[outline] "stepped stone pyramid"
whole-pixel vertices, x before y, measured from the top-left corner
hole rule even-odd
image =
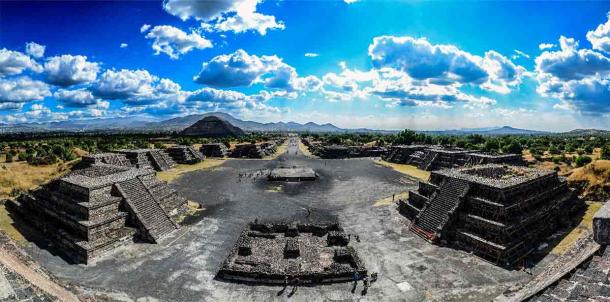
[[[191,146],[174,146],[167,149],[167,152],[174,161],[181,164],[194,164],[203,161],[205,157],[201,153]]]
[[[134,167],[139,168],[152,168],[157,171],[164,171],[173,168],[176,164],[173,160],[165,151],[157,149],[123,149],[117,151],[124,155],[131,163]]]
[[[194,124],[184,129],[180,134],[183,135],[187,135],[209,137],[217,138],[220,137],[239,137],[245,135],[243,130],[220,118],[215,116],[208,116],[198,121]]]
[[[556,172],[522,167],[491,164],[471,167],[432,171],[429,182],[420,182],[418,191],[410,191],[408,200],[399,200],[399,211],[411,220],[410,230],[432,243],[443,240],[453,243],[458,247],[472,252],[500,265],[511,266],[521,260],[537,247],[539,240],[557,229],[561,221],[567,221],[570,214],[579,209],[583,204],[568,187],[565,179],[559,177]]]
[[[140,169],[102,164],[95,164],[90,167],[74,171],[67,175],[19,197],[12,205],[14,209],[51,239],[69,260],[78,263],[88,263],[114,248],[138,238],[152,242],[156,242],[179,227],[174,219],[186,211],[186,201],[164,183],[157,180],[152,169]]]

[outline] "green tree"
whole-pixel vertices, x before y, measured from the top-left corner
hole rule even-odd
[[[519,154],[521,154],[523,149],[522,145],[518,142],[518,141],[514,140],[507,145],[505,145],[502,149],[504,153]]]
[[[581,167],[592,162],[592,159],[588,156],[578,156],[575,161],[577,167]]]

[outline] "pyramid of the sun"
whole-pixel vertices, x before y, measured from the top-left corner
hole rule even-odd
[[[245,131],[220,118],[215,116],[208,116],[198,121],[194,124],[188,127],[181,132],[182,135],[187,135],[209,137],[236,137],[243,136]]]

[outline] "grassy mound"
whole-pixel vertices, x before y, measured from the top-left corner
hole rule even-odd
[[[584,198],[589,200],[604,201],[610,199],[610,160],[596,160],[591,163],[579,168],[572,170],[568,175],[568,180],[571,186],[578,188],[580,192],[579,192]]]

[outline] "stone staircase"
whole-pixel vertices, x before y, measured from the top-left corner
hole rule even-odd
[[[177,224],[173,221],[160,204],[139,178],[134,178],[117,184],[119,190],[125,199],[128,206],[131,210],[141,226],[143,235],[156,243],[161,238],[178,228]]]
[[[427,152],[421,163],[420,163],[418,168],[422,170],[429,171],[430,168],[435,159],[437,158],[438,154],[435,152]]]
[[[468,182],[463,180],[451,178],[442,184],[439,190],[422,209],[413,222],[410,227],[411,231],[429,241],[434,242],[440,238],[441,234],[447,223],[461,201],[461,199],[467,192],[469,188]]]
[[[121,155],[117,155],[113,156],[110,156],[105,159],[106,163],[107,164],[119,166],[127,166],[127,167],[131,166],[131,162],[125,157]]]
[[[165,154],[161,152],[163,151],[157,151],[155,150],[150,152],[151,160],[152,163],[156,170],[161,171],[165,171],[170,169],[175,166],[175,163]]]

